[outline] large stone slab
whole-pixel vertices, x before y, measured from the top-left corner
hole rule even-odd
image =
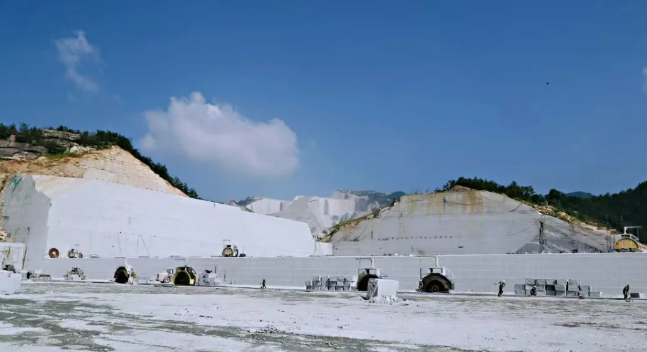
[[[0,271],[0,294],[5,295],[9,294],[13,294],[19,291],[21,286],[21,281],[22,277],[19,273],[15,273],[8,271]]]

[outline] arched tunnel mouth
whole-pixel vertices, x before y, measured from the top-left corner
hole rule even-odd
[[[189,273],[185,271],[179,271],[176,275],[174,282],[175,285],[183,286],[187,286],[191,285],[191,278]]]
[[[368,274],[366,275],[365,275],[358,281],[357,286],[357,290],[360,291],[367,291],[368,287],[369,280],[372,279],[378,279],[378,276],[372,274]]]
[[[128,281],[130,276],[126,268],[122,266],[117,269],[114,276],[115,282],[121,284],[126,284]]]

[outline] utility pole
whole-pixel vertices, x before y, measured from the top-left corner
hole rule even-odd
[[[539,235],[539,253],[543,253],[544,251],[544,245],[545,241],[544,236],[544,224],[541,220],[540,222]]]

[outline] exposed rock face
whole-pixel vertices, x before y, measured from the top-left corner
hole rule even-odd
[[[48,151],[47,148],[40,146],[34,146],[28,143],[23,143],[15,142],[15,137],[7,140],[0,140],[0,159],[14,159],[18,160],[35,159],[43,155],[47,154]]]
[[[582,252],[603,252],[607,250],[606,233],[568,223],[551,216],[542,214],[534,208],[500,194],[461,188],[446,192],[421,195],[407,195],[390,207],[384,208],[378,213],[371,214],[364,218],[351,221],[328,231],[328,239],[332,242],[335,255],[387,255],[480,254],[535,253],[540,251],[553,253],[577,251]]]
[[[292,201],[271,199],[267,198],[257,198],[245,206],[254,212],[307,223],[313,235],[318,235],[325,229],[334,225],[342,221],[366,214],[366,211],[358,211],[358,203],[361,210],[366,207],[363,197],[347,198],[327,198],[308,196],[298,196]]]
[[[15,141],[15,136],[11,136],[6,140],[0,140],[0,159],[19,160],[32,160],[44,155],[48,154],[48,149],[43,146],[35,146],[29,143],[21,143]],[[67,132],[51,130],[42,130],[43,143],[50,143],[66,149],[66,152],[80,154],[95,149],[88,147],[80,146],[78,143],[82,137],[78,134]]]
[[[53,130],[42,130],[42,135],[46,142],[50,142],[62,147],[69,148],[76,146],[78,146],[78,142],[80,139],[80,135],[75,133],[66,132]]]
[[[184,196],[185,194],[157,175],[147,166],[127,152],[117,147],[96,151],[90,151],[82,155],[57,158],[41,157],[35,160],[8,160],[0,162],[0,183],[18,174],[29,175],[45,175],[65,177],[93,179],[107,181],[152,190]]]
[[[7,160],[0,160],[0,190],[9,182],[18,181],[25,175],[42,175],[99,180],[182,196],[187,196],[156,174],[147,166],[127,152],[117,147],[97,151],[78,145],[70,146],[70,153],[83,153],[82,155],[59,158],[52,158],[40,155],[48,153],[44,147],[25,147],[25,143],[19,143],[9,141],[0,141],[0,154],[4,145],[20,145],[20,152],[30,156],[26,158],[17,157],[15,153]],[[11,237],[6,234],[0,225],[0,242],[6,242],[11,241]],[[68,138],[69,136],[64,133],[58,136]],[[0,212],[4,206],[0,202]]]

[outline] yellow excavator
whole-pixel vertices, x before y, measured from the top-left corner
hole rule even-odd
[[[182,266],[176,268],[173,277],[173,283],[178,286],[192,286],[196,285],[198,281],[198,277],[196,271],[191,267],[186,265]]]

